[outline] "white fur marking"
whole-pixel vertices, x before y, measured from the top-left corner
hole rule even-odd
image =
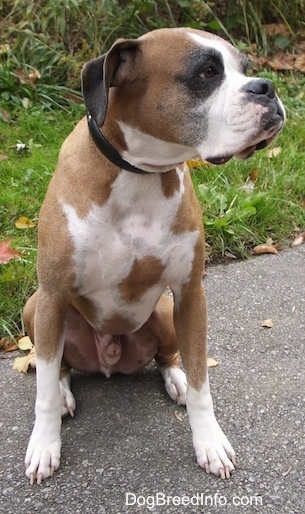
[[[179,405],[186,405],[186,395],[187,385],[185,373],[179,368],[175,366],[171,366],[169,367],[159,367],[159,370],[163,377],[165,384],[166,390],[171,398]]]
[[[199,465],[217,476],[228,476],[230,472],[235,469],[232,461],[235,461],[235,454],[231,445],[219,425],[215,417],[212,400],[209,387],[208,377],[199,392],[190,386],[188,386],[187,393],[186,404],[193,436],[193,443]]]
[[[95,304],[100,325],[115,314],[127,315],[138,328],[147,320],[166,285],[173,286],[177,283],[184,284],[191,272],[194,255],[194,248],[199,236],[197,231],[176,235],[172,233],[171,226],[177,213],[184,192],[183,171],[177,170],[180,181],[180,190],[168,199],[162,193],[160,176],[154,174],[145,177],[144,181],[138,176],[122,171],[114,183],[110,197],[103,206],[93,205],[86,217],[80,218],[72,205],[62,203],[62,207],[68,221],[68,229],[74,241],[75,249],[73,257],[75,262],[76,288]],[[141,298],[139,302],[127,303],[121,296],[117,286],[130,273],[135,257],[139,260],[151,256],[158,258],[165,265],[165,271],[159,283],[151,287]]]
[[[53,361],[48,362],[38,357],[36,359],[36,373],[37,387],[36,406],[35,410],[36,414],[36,419],[25,457],[26,473],[32,484],[37,479],[38,485],[44,479],[50,477],[60,464],[60,459],[61,441],[60,437],[61,417],[61,411],[62,403],[59,384],[59,369],[62,356],[64,340],[64,335],[63,335],[57,351],[57,355]]]
[[[59,386],[60,384],[60,392],[62,400],[62,403],[61,414],[63,416],[70,414],[73,418],[76,405],[75,399],[70,387],[70,375],[65,375],[60,381]]]
[[[186,161],[194,158],[198,155],[196,149],[174,143],[170,143],[156,138],[122,122],[118,122],[123,133],[128,149],[123,152],[123,158],[134,165],[139,167],[143,166],[154,171],[154,167],[158,166],[157,172],[169,170],[177,166]]]

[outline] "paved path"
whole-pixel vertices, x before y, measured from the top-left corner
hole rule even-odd
[[[34,417],[35,374],[24,376],[12,370],[13,355],[1,353],[0,416],[0,514],[52,513],[57,514],[181,513],[230,514],[304,514],[305,508],[305,245],[276,256],[265,255],[245,262],[210,267],[205,281],[209,299],[209,355],[219,361],[219,366],[210,370],[210,379],[217,417],[236,450],[239,466],[232,479],[225,482],[204,473],[196,464],[185,409],[174,405],[164,392],[161,378],[153,366],[145,372],[132,377],[115,376],[108,380],[101,376],[74,375],[72,385],[78,404],[75,419],[65,419],[62,431],[63,449],[61,469],[42,485],[31,487],[24,476],[23,464],[24,454]],[[151,507],[152,502],[174,496],[168,506]],[[272,328],[261,328],[261,321],[272,317],[274,324]],[[193,505],[177,505],[184,495],[190,497]],[[126,493],[130,503],[136,499],[136,505],[126,505]]]

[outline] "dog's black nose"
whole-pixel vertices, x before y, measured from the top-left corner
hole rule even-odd
[[[253,93],[253,94],[266,96],[271,99],[275,98],[276,97],[273,84],[271,80],[267,79],[257,79],[249,81],[246,85],[244,89],[246,93]]]

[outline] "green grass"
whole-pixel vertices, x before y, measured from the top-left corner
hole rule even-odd
[[[36,277],[35,268],[37,241],[37,228],[19,229],[15,227],[16,220],[21,216],[25,216],[37,223],[38,213],[55,166],[59,149],[65,137],[71,130],[77,121],[82,115],[82,109],[74,107],[71,111],[44,111],[37,109],[20,111],[9,125],[0,120],[0,154],[9,155],[8,159],[0,161],[0,241],[12,238],[12,246],[22,252],[22,258],[0,265],[0,337],[6,334],[16,334],[20,330],[21,320],[21,311],[25,300],[36,287]],[[20,141],[30,148],[18,152],[15,146]]]
[[[304,92],[305,80],[292,77],[278,78],[275,74],[263,73],[275,81],[277,89],[286,107],[288,118],[285,128],[273,145],[282,149],[277,157],[268,157],[268,149],[262,150],[246,161],[233,160],[222,166],[203,167],[193,174],[194,184],[203,209],[206,234],[208,259],[213,261],[229,252],[239,258],[250,255],[250,249],[256,244],[264,242],[270,236],[275,241],[287,245],[297,230],[305,231],[305,174],[304,170],[305,154],[305,97]],[[57,160],[58,151],[63,141],[83,112],[79,106],[69,111],[45,111],[35,108],[18,112],[10,125],[0,120],[0,154],[8,154],[9,158],[0,162],[0,241],[11,238],[12,246],[22,251],[22,258],[0,266],[0,337],[8,333],[16,334],[20,330],[22,306],[36,284],[35,266],[36,252],[36,228],[23,230],[15,228],[15,222],[22,214],[36,222],[41,204]],[[257,167],[259,171],[254,190],[249,193],[243,187],[249,175]],[[18,152],[15,147],[18,140],[29,146],[28,150]]]

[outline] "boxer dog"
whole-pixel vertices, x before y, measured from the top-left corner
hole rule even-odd
[[[56,169],[40,214],[38,237],[38,289],[25,306],[24,317],[28,332],[36,347],[37,363],[36,420],[25,457],[26,473],[31,483],[41,483],[59,467],[61,446],[60,431],[62,414],[74,414],[75,402],[69,386],[69,374],[60,375],[62,357],[70,367],[80,371],[102,372],[108,376],[116,372],[129,373],[141,369],[154,358],[164,379],[167,392],[173,400],[187,407],[197,461],[205,470],[223,478],[229,478],[235,465],[235,452],[215,418],[208,380],[206,335],[207,327],[205,294],[202,283],[204,260],[204,239],[201,213],[185,161],[198,157],[215,164],[225,163],[233,156],[245,159],[272,141],[284,124],[284,110],[270,80],[245,76],[246,59],[238,50],[220,38],[208,33],[187,28],[155,30],[137,39],[120,39],[102,56],[87,63],[82,71],[82,84],[87,116],[81,120],[63,144]],[[172,290],[173,298],[163,295],[166,285]],[[179,367],[180,352],[185,373]]]

